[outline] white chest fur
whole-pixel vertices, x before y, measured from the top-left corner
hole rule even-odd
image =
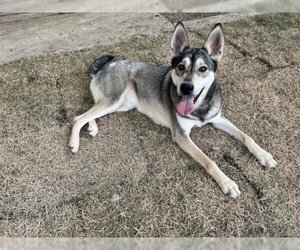
[[[183,117],[178,114],[176,114],[176,117],[178,122],[180,126],[185,132],[186,135],[189,135],[191,131],[192,128],[196,126],[196,127],[200,127],[207,123],[205,122],[201,122],[200,120],[196,120]]]

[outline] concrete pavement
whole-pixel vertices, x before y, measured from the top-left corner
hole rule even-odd
[[[75,14],[28,14],[4,15],[0,16],[0,45],[3,49],[0,52],[0,63],[11,61],[24,57],[42,55],[48,53],[76,50],[92,47],[98,45],[111,45],[123,41],[127,41],[133,37],[148,36],[156,36],[164,31],[172,29],[172,26],[168,21],[158,14],[119,14],[115,15],[107,14],[90,14],[79,13]]]
[[[187,27],[200,28],[219,22],[227,22],[234,21],[251,16],[251,14],[222,14],[206,17],[202,17],[202,15],[191,15],[173,14],[172,20],[167,15],[154,13],[142,14],[103,14],[81,13],[59,14],[54,13],[34,14],[4,14],[0,15],[0,47],[3,48],[0,52],[0,64],[18,59],[24,57],[28,57],[73,50],[78,50],[99,45],[113,45],[117,43],[128,41],[133,38],[136,38],[144,36],[155,37],[166,31],[170,32],[174,30],[174,25],[169,21],[184,20]]]
[[[25,1],[19,0],[0,0],[0,11],[5,12],[85,12],[168,12],[181,11],[204,12],[230,12],[234,11],[243,12],[300,12],[300,6],[299,1],[295,0],[187,0],[183,1],[165,0],[125,0],[112,0],[108,1],[98,0],[88,0],[84,1],[78,0],[66,0],[62,1],[56,0],[29,0]]]

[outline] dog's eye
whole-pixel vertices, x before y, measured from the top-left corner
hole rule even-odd
[[[178,68],[180,71],[184,71],[185,70],[185,66],[181,64],[179,66],[178,64]]]
[[[200,72],[206,72],[208,68],[205,66],[201,66],[199,69]]]

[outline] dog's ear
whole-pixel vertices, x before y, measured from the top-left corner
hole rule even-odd
[[[183,24],[184,23],[178,22],[175,28],[175,30],[172,37],[171,43],[171,47],[172,51],[175,55],[179,55],[186,47],[189,47],[189,41],[187,33]]]
[[[207,39],[203,47],[208,51],[208,53],[212,59],[216,61],[220,61],[223,54],[224,40],[224,38],[222,28],[222,26],[219,22],[213,29]]]

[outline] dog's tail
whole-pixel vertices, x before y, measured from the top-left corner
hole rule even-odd
[[[90,66],[88,71],[91,75],[95,75],[96,74],[103,68],[105,64],[114,59],[114,56],[110,55],[106,55],[102,56],[94,60],[94,61]]]

